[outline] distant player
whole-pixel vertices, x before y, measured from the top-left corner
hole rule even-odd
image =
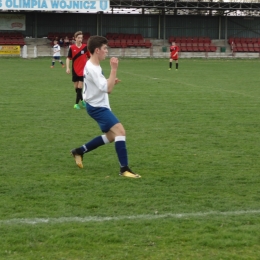
[[[54,68],[55,62],[57,60],[59,61],[62,66],[63,69],[64,67],[64,65],[61,59],[60,58],[61,54],[60,56],[60,47],[57,40],[54,40],[53,51],[53,55],[51,68]]]
[[[75,42],[75,44],[71,45],[69,49],[68,54],[66,61],[66,73],[70,75],[70,60],[72,60],[72,82],[73,82],[76,93],[76,101],[74,107],[76,109],[80,109],[80,107],[78,103],[81,101],[82,106],[85,107],[87,106],[83,100],[82,94],[83,80],[83,71],[88,58],[90,57],[87,46],[86,44],[82,44],[83,36],[83,35],[82,31],[79,31],[74,34]]]
[[[110,74],[107,80],[103,74],[100,63],[108,55],[108,50],[107,46],[108,42],[106,38],[99,36],[91,36],[88,41],[88,47],[91,54],[90,60],[86,64],[84,71],[84,88],[83,93],[84,99],[87,103],[87,112],[98,124],[103,134],[96,137],[88,142],[77,148],[72,150],[71,153],[73,156],[78,167],[83,168],[83,155],[84,155],[103,145],[115,142],[115,148],[120,166],[120,176],[135,178],[140,178],[141,176],[131,171],[128,165],[128,158],[126,146],[126,134],[123,126],[111,110],[108,96],[113,90],[115,85],[121,81],[117,77],[118,63],[118,59],[113,56],[110,60],[110,68],[111,66]]]
[[[170,48],[170,53],[169,68],[168,70],[171,70],[172,68],[172,61],[175,60],[176,70],[178,70],[178,53],[179,49],[178,46],[175,45],[175,42],[172,42],[172,44]]]

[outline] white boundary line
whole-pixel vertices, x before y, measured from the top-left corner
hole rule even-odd
[[[175,213],[157,214],[143,215],[121,216],[115,217],[117,216],[105,217],[92,216],[82,217],[71,217],[49,218],[28,218],[0,220],[0,225],[14,225],[27,224],[31,225],[42,224],[52,224],[71,223],[75,223],[98,222],[112,221],[129,220],[153,220],[165,218],[181,219],[190,218],[201,218],[209,216],[228,216],[249,215],[253,215],[260,214],[260,210],[245,210],[241,211],[237,211],[219,212],[215,211],[209,212],[185,213],[173,214]]]
[[[229,90],[224,89],[220,89],[212,87],[208,87],[205,89],[215,92],[224,92],[233,94],[240,95],[251,98],[259,98],[259,96],[255,95],[249,95],[246,93]],[[148,76],[144,76],[143,74],[139,74],[127,72],[125,71],[121,71],[121,73],[129,74],[130,75],[135,76],[139,76],[143,78],[146,77],[148,79],[153,79],[151,80],[160,79],[160,81],[170,82],[169,81],[168,79],[160,78],[156,78]],[[178,83],[177,84],[201,89],[202,88],[201,86],[190,83],[179,82],[179,81],[174,80],[174,83]]]

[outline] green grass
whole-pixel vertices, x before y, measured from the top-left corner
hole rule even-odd
[[[113,143],[99,148],[84,156],[84,169],[77,168],[69,152],[72,148],[80,146],[101,133],[98,126],[83,110],[74,110],[75,93],[70,76],[57,63],[54,69],[50,70],[51,60],[46,58],[28,60],[16,58],[1,58],[0,117],[1,150],[0,165],[0,260],[36,259],[63,260],[129,260],[138,259],[157,260],[260,259],[260,193],[259,189],[260,179],[260,101],[259,60],[204,60],[200,59],[180,60],[179,70],[168,71],[168,59],[120,59],[118,77],[122,80],[110,96],[110,103],[113,111],[122,122],[127,132],[127,145],[130,165],[132,169],[141,175],[142,179],[127,179],[118,176],[118,164]],[[25,224],[31,219],[50,219],[45,223]],[[105,75],[109,75],[109,61],[105,60],[102,65]]]

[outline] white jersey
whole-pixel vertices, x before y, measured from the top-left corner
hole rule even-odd
[[[59,56],[57,57],[61,56],[60,53],[60,46],[57,44],[53,46],[53,57]]]
[[[105,107],[109,109],[110,109],[110,107],[108,95],[108,91],[107,80],[103,74],[100,65],[95,65],[89,60],[86,64],[84,68],[84,79],[83,94],[83,98],[85,102],[94,107]]]

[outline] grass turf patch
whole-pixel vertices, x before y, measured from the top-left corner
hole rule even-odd
[[[256,254],[259,250],[259,236],[256,232],[259,228],[259,214],[223,215],[178,219],[167,218],[150,220],[144,219],[80,223],[66,223],[27,225],[23,224],[8,224],[4,221],[15,219],[78,217],[111,217],[206,212],[233,212],[243,210],[259,210],[259,176],[260,164],[258,159],[260,150],[259,137],[259,81],[258,60],[180,60],[179,70],[168,71],[168,60],[156,59],[120,59],[118,76],[122,81],[109,96],[112,110],[125,126],[130,167],[143,177],[135,180],[118,177],[119,168],[113,144],[104,146],[84,156],[84,169],[77,168],[69,151],[100,134],[99,128],[84,110],[74,110],[75,94],[71,79],[60,66],[50,69],[50,59],[44,58],[29,60],[14,58],[2,58],[0,65],[2,73],[0,93],[1,119],[1,144],[0,221],[0,259],[69,259],[258,259]],[[109,75],[109,63],[107,59],[102,66],[105,75]]]

